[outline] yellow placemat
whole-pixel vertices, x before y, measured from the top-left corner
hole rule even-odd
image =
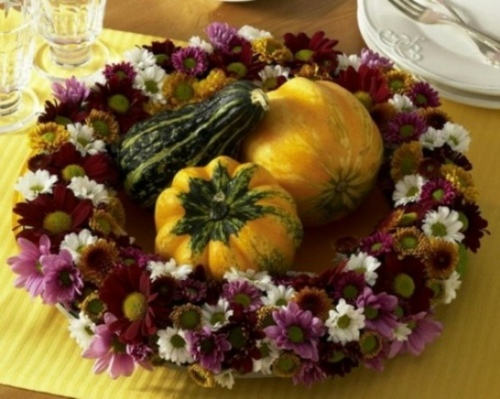
[[[137,370],[132,377],[113,380],[106,375],[94,375],[92,369],[93,361],[81,358],[79,348],[69,335],[65,318],[54,308],[41,304],[40,300],[32,300],[26,292],[12,287],[15,277],[6,265],[6,259],[17,253],[11,225],[12,188],[27,157],[28,149],[25,133],[0,136],[0,177],[2,218],[0,222],[0,365],[0,384],[83,399],[210,398],[264,398],[289,399],[305,397],[346,399],[359,398],[472,398],[496,398],[500,389],[497,368],[500,362],[498,307],[498,293],[500,289],[500,269],[494,259],[494,239],[487,237],[479,254],[471,257],[470,271],[456,301],[438,313],[445,326],[444,334],[419,357],[402,357],[390,360],[383,374],[361,368],[344,378],[331,380],[310,389],[293,386],[290,380],[273,378],[259,379],[239,379],[232,390],[217,388],[209,390],[197,387],[184,372],[157,368],[154,372]],[[486,110],[478,110],[478,118],[489,118],[483,131],[472,139],[490,141],[484,148],[473,147],[473,162],[479,161],[475,173],[480,174],[479,189],[490,192],[484,204],[485,215],[492,223],[492,230],[497,227],[499,218],[499,201],[494,199],[491,186],[500,187],[498,154],[500,150],[495,131],[500,124],[500,116]],[[106,30],[100,39],[118,55],[136,44],[150,43],[153,37]],[[50,97],[50,87],[46,81],[34,75],[32,85],[42,101]],[[448,105],[449,110],[460,114],[461,106]],[[491,168],[495,168],[496,175],[485,178]]]

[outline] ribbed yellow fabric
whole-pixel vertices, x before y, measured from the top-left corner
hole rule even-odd
[[[443,337],[426,349],[422,357],[402,357],[389,361],[383,375],[360,367],[344,379],[337,378],[309,389],[302,387],[294,387],[290,380],[274,378],[252,379],[238,379],[233,389],[203,389],[194,384],[186,373],[167,369],[157,369],[152,372],[138,369],[132,377],[113,380],[107,375],[95,375],[92,371],[93,362],[80,357],[80,349],[69,335],[65,317],[55,309],[30,298],[26,292],[13,287],[15,277],[6,265],[6,259],[17,252],[12,230],[11,215],[13,186],[27,157],[28,151],[25,132],[11,135],[0,135],[0,238],[0,384],[8,385],[75,398],[90,399],[150,399],[181,398],[185,399],[208,398],[226,399],[243,398],[273,399],[334,398],[338,399],[367,398],[490,398],[497,397],[500,387],[497,376],[500,355],[498,305],[500,270],[492,239],[488,237],[483,244],[485,251],[471,258],[471,270],[457,300],[438,313],[446,328]],[[478,131],[477,144],[471,153],[481,192],[487,192],[485,203],[486,217],[492,222],[491,229],[497,229],[500,218],[498,203],[498,177],[491,177],[491,168],[500,150],[496,127],[500,125],[500,116],[490,111],[476,109],[474,118],[462,121],[471,123],[470,129]],[[153,37],[106,30],[100,39],[118,55],[137,44],[149,43]],[[32,85],[41,100],[49,99],[50,84],[34,75]],[[467,107],[445,103],[446,110],[458,118],[469,111]],[[490,178],[497,182],[492,187]]]

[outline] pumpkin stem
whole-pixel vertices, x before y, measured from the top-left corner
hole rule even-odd
[[[228,214],[229,208],[226,202],[226,196],[221,190],[213,196],[212,201],[210,213],[210,218],[213,220],[220,220],[224,218]]]

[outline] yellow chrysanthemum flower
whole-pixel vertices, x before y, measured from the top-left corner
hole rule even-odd
[[[61,125],[54,122],[49,122],[47,123],[39,124],[29,132],[28,137],[31,148],[38,152],[53,152],[57,150],[65,143],[69,140],[69,132]]]

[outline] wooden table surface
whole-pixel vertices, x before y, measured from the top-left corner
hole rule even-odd
[[[251,2],[233,3],[225,3],[213,0],[108,0],[105,21],[106,28],[185,40],[195,34],[200,34],[209,22],[224,21],[234,26],[251,25],[271,32],[279,38],[285,33],[304,31],[310,33],[323,29],[329,37],[338,39],[341,43],[340,48],[346,52],[358,52],[364,44],[357,27],[356,16],[356,0],[259,0]],[[494,133],[500,131],[500,120],[497,112],[446,102],[445,109],[470,130],[480,130],[486,142],[476,145],[473,155],[479,175],[477,183],[481,191],[483,187],[487,192],[482,194],[482,202],[486,202],[489,212],[490,230],[497,230],[500,205],[497,188],[491,188],[486,177],[488,170],[500,169],[500,161],[491,147],[493,145],[498,155],[500,137],[494,137]],[[23,390],[0,385],[0,399],[53,399],[61,397]],[[494,260],[494,246],[489,239],[489,247],[483,250],[488,253],[481,259]],[[480,392],[488,392],[487,387],[479,388],[477,398],[493,398],[500,393],[491,392],[491,396],[481,396]],[[408,392],[413,391],[415,387],[408,387]],[[475,293],[468,291],[469,296]],[[477,118],[482,118],[481,124]],[[484,150],[477,145],[484,146]]]

